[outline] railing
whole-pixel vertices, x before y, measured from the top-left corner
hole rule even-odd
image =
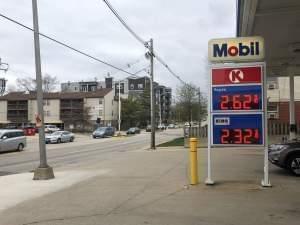
[[[290,126],[288,122],[282,122],[274,120],[269,120],[268,123],[268,134],[271,135],[287,135],[289,134]],[[299,129],[300,125],[299,121],[297,124],[297,128]]]
[[[184,147],[189,147],[189,138],[193,137],[198,138],[198,143],[202,143],[200,141],[200,139],[207,138],[207,124],[206,126],[200,127],[192,127],[186,126],[183,128],[184,132]]]

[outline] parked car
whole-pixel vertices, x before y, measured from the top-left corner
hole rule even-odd
[[[68,131],[57,131],[50,134],[47,134],[45,137],[45,142],[48,143],[54,143],[69,142],[73,142],[75,138],[75,135],[72,133]]]
[[[147,125],[146,130],[146,132],[151,132],[151,125]]]
[[[175,127],[176,129],[175,124],[169,124],[167,128],[170,129],[175,129]]]
[[[165,130],[166,128],[165,124],[160,124],[160,126],[159,124],[157,128],[160,130]]]
[[[100,127],[98,128],[94,131],[92,135],[94,139],[95,138],[101,138],[109,136],[113,136],[115,133],[115,128],[113,127]]]
[[[275,165],[276,165],[282,168],[287,169],[293,174],[297,176],[300,176],[300,141],[298,140],[294,140],[296,141],[291,141],[277,144],[273,144],[269,146],[269,161]]]
[[[126,133],[129,134],[139,134],[140,133],[140,129],[137,127],[131,127],[133,128],[129,128]]]
[[[45,125],[45,133],[51,133],[61,130],[59,128],[54,125]]]
[[[9,129],[10,130],[5,129],[1,129],[0,132],[0,150],[1,152],[6,151],[11,151],[15,150],[22,151],[26,146],[26,138],[24,134],[23,130],[19,130],[17,129],[13,130]]]

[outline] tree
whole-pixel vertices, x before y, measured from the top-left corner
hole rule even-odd
[[[34,79],[30,77],[25,77],[23,78],[18,78],[16,81],[17,86],[19,91],[36,91],[36,85],[37,87],[36,79]],[[56,76],[53,76],[49,74],[45,74],[42,79],[43,90],[44,92],[48,92],[55,91],[57,86],[59,83],[59,82]]]
[[[137,98],[130,97],[127,99],[122,99],[122,109],[121,113],[122,123],[122,128],[125,129],[130,128],[128,127],[139,126],[140,124],[140,117],[142,110],[142,106]]]
[[[178,88],[177,91],[177,103],[175,107],[174,108],[175,112],[175,116],[178,120],[183,121],[187,121],[191,124],[193,120],[201,121],[206,115],[206,108],[207,104],[206,99],[200,91],[195,85],[191,84],[184,84]]]
[[[91,117],[90,113],[91,111],[91,107],[85,106],[84,106],[82,114],[82,120],[83,130],[88,131],[86,130],[90,130],[94,127],[91,127],[91,120],[90,122]]]
[[[151,102],[150,88],[151,87],[147,86],[146,87],[141,95],[139,95],[137,99],[141,107],[140,113],[139,116],[140,125],[143,127],[147,126],[150,122],[151,118],[151,105],[150,100]]]

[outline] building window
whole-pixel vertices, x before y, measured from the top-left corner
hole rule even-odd
[[[101,99],[99,99],[99,105],[102,105],[103,104],[103,100]]]
[[[50,111],[44,111],[44,115],[47,117],[50,117]]]
[[[99,116],[101,117],[103,115],[103,111],[101,110],[99,110]]]
[[[143,89],[143,84],[138,84],[138,89]]]
[[[135,89],[134,88],[134,84],[131,84],[130,87],[131,90]]]
[[[267,108],[269,113],[270,112],[278,112],[278,107],[276,103],[273,103],[269,102]]]
[[[45,100],[44,99],[43,104],[45,107],[46,105],[49,106],[50,104],[50,100]]]

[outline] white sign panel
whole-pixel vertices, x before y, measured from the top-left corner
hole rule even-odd
[[[254,36],[256,37],[229,38],[221,39],[213,39],[209,41],[208,48],[208,57],[211,62],[232,62],[255,61],[263,61],[265,56],[264,47],[264,39],[261,37]]]

